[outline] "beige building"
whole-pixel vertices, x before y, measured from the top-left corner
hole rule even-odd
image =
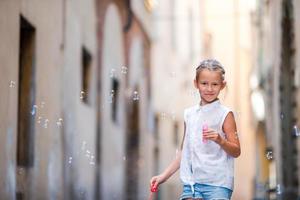
[[[300,163],[298,153],[300,146],[299,136],[300,100],[300,50],[300,25],[300,3],[294,0],[252,1],[229,0],[221,3],[216,0],[189,1],[173,0],[158,1],[86,0],[66,1],[0,0],[0,77],[0,91],[2,95],[0,107],[0,197],[7,199],[147,199],[149,194],[149,179],[163,170],[175,157],[183,136],[183,109],[199,102],[199,98],[193,86],[194,71],[200,60],[209,57],[217,58],[225,67],[228,86],[221,96],[221,101],[235,111],[241,144],[242,153],[235,163],[235,179],[234,200],[266,199],[299,199]],[[161,186],[157,198],[162,200],[177,199],[182,191],[178,173]]]
[[[153,175],[154,167],[152,161],[154,153],[154,115],[152,110],[150,57],[151,40],[150,35],[151,21],[150,16],[153,9],[153,1],[125,1],[117,0],[95,1],[67,1],[63,0],[49,1],[16,0],[10,1],[0,1],[0,40],[3,45],[0,49],[1,67],[1,83],[0,90],[4,97],[0,109],[0,136],[1,142],[0,171],[1,183],[0,196],[4,199],[146,199],[149,194],[149,178]]]
[[[267,163],[260,162],[258,167],[263,170],[257,170],[257,178],[260,173],[265,174],[265,179],[257,179],[257,182],[265,182],[266,187],[264,191],[259,193],[256,187],[255,194],[257,198],[265,197],[269,199],[295,199],[299,198],[299,178],[299,116],[299,79],[300,81],[299,66],[300,56],[299,52],[300,42],[299,44],[300,32],[298,24],[300,19],[299,14],[300,5],[298,1],[286,0],[277,0],[265,3],[257,2],[257,9],[255,15],[255,22],[256,34],[255,41],[256,45],[255,52],[255,66],[254,81],[258,83],[253,91],[260,91],[263,104],[265,104],[265,117],[260,118],[262,140],[266,140],[259,143],[265,143],[266,150],[265,151],[268,161]]]
[[[34,1],[30,0],[22,1],[0,1],[0,22],[1,46],[0,51],[1,63],[1,82],[0,90],[3,96],[0,108],[1,151],[0,164],[1,187],[0,192],[2,199],[70,199],[83,198],[94,199],[95,165],[96,107],[95,101],[96,93],[97,41],[96,32],[96,14],[93,8],[95,2],[91,0],[85,1]]]
[[[150,62],[151,34],[149,30],[151,26],[150,16],[152,11],[153,6],[150,1],[128,1],[108,0],[106,1],[99,1],[97,5],[98,17],[98,28],[100,68],[99,91],[99,108],[98,113],[101,124],[98,131],[100,159],[99,168],[99,198],[104,199],[147,199],[149,194],[149,178],[153,173],[153,168],[152,159],[154,151],[153,146],[154,130],[153,121],[154,117],[152,113],[151,103],[152,97],[150,85],[151,78],[150,73]]]

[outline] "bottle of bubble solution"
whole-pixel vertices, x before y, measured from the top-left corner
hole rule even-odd
[[[204,131],[207,131],[208,129],[208,124],[205,122],[204,121],[202,128],[202,133],[203,135]],[[203,143],[207,143],[207,139],[206,139],[202,136],[202,141]]]

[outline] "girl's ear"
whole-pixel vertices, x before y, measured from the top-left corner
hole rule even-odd
[[[221,89],[224,89],[227,83],[225,80],[222,82],[222,86]]]
[[[198,90],[198,86],[197,81],[198,80],[194,79],[194,84],[195,88],[197,88]]]

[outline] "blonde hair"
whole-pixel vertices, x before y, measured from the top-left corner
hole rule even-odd
[[[220,62],[215,59],[206,59],[202,61],[196,69],[196,79],[197,81],[200,73],[203,69],[207,69],[211,71],[217,71],[221,72],[221,77],[223,81],[225,78],[225,70],[223,66]]]

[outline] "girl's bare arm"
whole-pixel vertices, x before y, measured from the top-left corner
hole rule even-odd
[[[223,131],[226,135],[226,139],[220,136],[220,135],[216,130],[210,129],[204,131],[203,136],[206,139],[212,140],[221,146],[225,152],[234,157],[238,157],[241,153],[239,139],[237,133],[235,120],[232,112],[230,112],[226,117],[223,126]]]
[[[219,143],[219,145],[223,148],[225,152],[234,157],[238,157],[240,154],[241,153],[240,144],[237,132],[236,123],[232,112],[230,112],[226,117],[223,126],[223,131],[226,135],[226,139],[222,138]]]

